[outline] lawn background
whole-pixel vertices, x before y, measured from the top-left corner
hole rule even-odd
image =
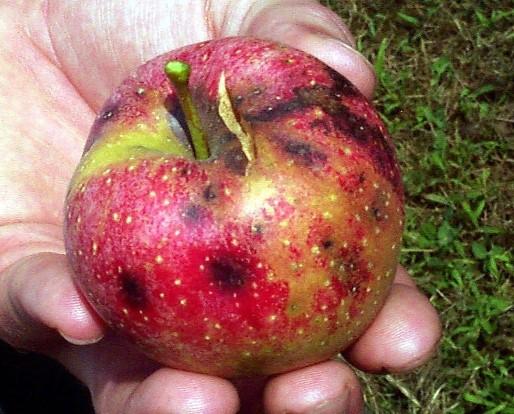
[[[359,1],[325,0],[321,1],[340,14],[356,37],[358,48],[375,66],[378,79],[375,103],[396,143],[403,172],[406,191],[407,215],[402,261],[441,314],[444,334],[438,355],[422,368],[409,375],[362,376],[369,411],[375,413],[514,413],[514,296],[513,277],[514,119],[514,1]]]
[[[322,2],[340,14],[356,36],[358,47],[375,65],[379,82],[375,101],[397,145],[406,187],[407,215],[402,261],[442,315],[444,334],[439,352],[433,360],[412,374],[375,376],[359,373],[364,387],[368,412],[376,414],[427,413],[514,413],[514,299],[512,247],[513,243],[514,143],[514,3],[510,1],[359,1],[323,0]],[[40,413],[90,413],[87,391],[74,382],[65,371],[43,357],[20,354],[0,343],[0,403],[9,414]]]

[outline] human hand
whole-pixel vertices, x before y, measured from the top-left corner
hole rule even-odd
[[[168,50],[210,38],[232,35],[251,35],[285,42],[319,57],[355,83],[366,96],[371,97],[375,82],[372,69],[362,56],[352,49],[353,39],[339,18],[312,0],[253,0],[181,1],[125,2],[110,0],[45,0],[6,1],[0,8],[0,87],[0,122],[2,126],[0,164],[0,192],[3,198],[0,208],[0,337],[15,346],[43,352],[59,360],[90,389],[97,413],[233,413],[240,407],[243,412],[291,412],[356,413],[361,411],[362,399],[358,381],[350,368],[339,361],[330,361],[268,379],[231,382],[223,379],[161,367],[141,356],[122,340],[109,334],[73,284],[64,254],[62,231],[64,197],[68,183],[80,157],[86,136],[95,114],[115,86],[143,61]],[[400,268],[386,305],[370,328],[344,355],[353,365],[370,372],[401,372],[422,364],[433,352],[440,334],[438,317],[426,298],[420,293],[404,270]]]

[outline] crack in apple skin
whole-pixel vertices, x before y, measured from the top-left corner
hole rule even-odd
[[[249,38],[231,38],[193,45],[159,57],[143,66],[114,93],[95,122],[67,199],[65,231],[66,250],[78,284],[100,315],[115,329],[132,339],[147,355],[171,367],[229,377],[275,374],[326,360],[353,342],[367,327],[381,307],[390,287],[399,256],[403,219],[403,193],[391,143],[377,114],[353,86],[311,56],[281,45]],[[173,89],[162,72],[165,61],[186,60],[192,67],[190,85],[212,153],[208,160],[196,161],[185,141]],[[223,70],[236,115],[247,122],[253,136],[256,158],[249,164],[239,142],[219,118],[217,101],[218,79]],[[140,127],[151,133],[133,135]]]

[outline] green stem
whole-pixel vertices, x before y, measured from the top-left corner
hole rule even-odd
[[[165,72],[168,77],[175,87],[179,101],[185,117],[190,134],[195,158],[201,160],[209,159],[209,149],[201,123],[199,114],[193,102],[191,94],[188,85],[191,69],[190,65],[181,61],[168,61],[165,66]]]

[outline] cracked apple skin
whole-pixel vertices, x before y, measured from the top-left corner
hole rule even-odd
[[[331,358],[351,344],[367,328],[385,301],[397,266],[403,222],[403,189],[393,144],[373,107],[349,81],[309,54],[275,43],[249,38],[227,38],[187,46],[150,60],[123,82],[106,103],[92,127],[83,156],[70,185],[66,205],[65,238],[67,253],[77,284],[101,317],[115,330],[129,338],[145,354],[166,366],[225,377],[268,375],[292,370]],[[209,159],[196,160],[175,88],[162,69],[170,59],[190,64],[189,90],[200,115],[210,153]],[[219,113],[219,82],[223,72],[234,115],[253,141],[255,156],[251,161]]]

